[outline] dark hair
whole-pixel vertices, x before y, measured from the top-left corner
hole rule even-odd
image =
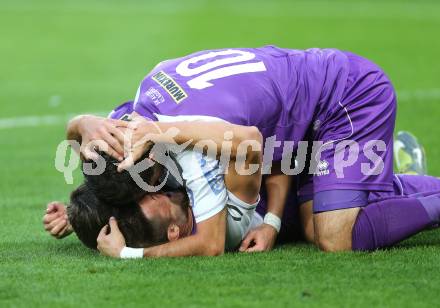
[[[168,241],[167,234],[167,229],[170,222],[158,219],[148,220],[137,203],[127,203],[122,207],[115,207],[104,203],[98,199],[88,185],[82,184],[70,194],[70,203],[67,209],[69,221],[77,236],[84,245],[92,249],[97,249],[97,238],[101,229],[109,222],[110,217],[114,216],[117,220],[118,225],[126,241],[127,246],[132,247],[148,247],[164,243]]]
[[[92,249],[97,249],[97,238],[100,231],[109,221],[110,217],[114,215],[115,209],[107,204],[101,202],[87,185],[82,184],[70,194],[70,204],[67,209],[68,217],[70,223],[77,236],[84,245]]]
[[[97,153],[104,159],[106,164],[104,172],[99,175],[90,175],[84,174],[85,178],[86,184],[101,201],[110,205],[119,206],[123,206],[137,201],[144,196],[147,192],[137,185],[127,170],[120,172],[117,171],[117,165],[118,161],[104,152]],[[141,178],[147,183],[151,185],[151,179],[154,173],[154,167],[151,167],[140,173]],[[92,167],[96,169],[97,163],[94,161],[86,161],[92,163]],[[140,160],[144,159],[148,156],[147,152]]]

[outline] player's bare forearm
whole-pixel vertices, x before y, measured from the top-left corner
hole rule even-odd
[[[262,151],[255,151],[251,155],[247,155],[246,160],[239,162],[231,161],[228,167],[228,171],[224,177],[225,184],[228,191],[243,201],[251,204],[257,201],[261,187],[262,177],[261,171]]]
[[[267,213],[264,219],[265,223],[250,231],[243,240],[239,249],[241,252],[255,252],[268,251],[272,249],[275,243],[282,222],[278,220],[282,218],[282,216],[290,184],[290,180],[288,176],[281,173],[280,167],[278,164],[272,167],[272,174],[267,176],[265,180],[265,184],[267,193]],[[279,218],[279,219],[274,218],[273,215]]]
[[[209,248],[209,245],[203,237],[197,235],[194,235],[164,244],[148,248],[144,248],[144,257],[174,257],[197,256],[214,256],[222,253],[220,249]]]
[[[197,256],[215,256],[224,254],[226,225],[226,211],[225,209],[213,217],[197,225],[197,233],[193,235],[160,245],[148,248],[144,248],[144,257],[174,257]]]
[[[280,169],[280,165],[278,163],[273,166],[272,170],[272,174],[268,175],[265,180],[265,184],[268,198],[267,203],[267,211],[272,213],[276,215],[281,218],[282,217],[287,197],[291,185],[291,176],[286,175],[282,173]]]
[[[175,141],[179,144],[181,144],[191,140],[190,146],[194,147],[195,150],[202,151],[204,148],[196,148],[199,142],[208,140],[217,146],[217,155],[221,155],[221,150],[225,153],[231,152],[230,153],[232,160],[238,155],[245,155],[248,153],[238,153],[240,149],[239,147],[243,142],[256,141],[261,144],[262,142],[262,137],[257,127],[251,126],[247,126],[237,125],[222,121],[184,121],[182,122],[171,122],[167,123],[161,122],[155,122],[163,132],[172,127],[178,128],[179,132],[175,138]],[[227,141],[226,143],[225,136],[229,136]],[[232,139],[228,140],[230,135]]]

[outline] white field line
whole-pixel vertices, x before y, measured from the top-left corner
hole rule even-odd
[[[54,115],[32,116],[27,116],[4,118],[0,118],[0,130],[5,129],[28,127],[54,126],[61,125],[66,125],[68,121],[77,114],[66,114],[64,115]],[[107,116],[108,112],[91,112],[87,114],[94,114],[103,116]]]
[[[5,129],[9,129],[27,127],[54,126],[61,125],[65,125],[69,119],[75,116],[75,114],[67,114],[63,115],[54,115],[32,116],[27,116],[4,118],[0,118],[0,130]],[[398,102],[410,102],[416,100],[440,100],[440,88],[434,88],[432,89],[426,89],[410,90],[412,91],[405,90],[397,91]],[[89,114],[95,114],[99,115],[104,116],[108,114],[108,112],[92,112]]]
[[[412,91],[405,90],[397,91],[397,101],[402,101],[423,100],[435,100],[440,99],[440,88],[434,88],[430,89],[422,89],[410,90]]]

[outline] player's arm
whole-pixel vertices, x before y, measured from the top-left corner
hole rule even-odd
[[[257,201],[261,187],[262,177],[261,169],[262,165],[262,159],[263,155],[261,146],[262,142],[262,138],[261,134],[257,134],[254,139],[259,146],[253,147],[249,146],[247,150],[246,149],[247,154],[245,158],[236,157],[231,159],[228,167],[228,171],[225,175],[224,179],[227,190],[241,200],[247,203],[251,204]]]
[[[268,175],[265,180],[265,185],[267,193],[267,212],[264,219],[264,224],[249,232],[249,233],[242,242],[239,250],[248,252],[267,251],[272,249],[275,243],[281,224],[281,220],[283,213],[285,204],[290,186],[291,177],[282,173],[279,164],[275,164],[272,168],[272,174]]]
[[[280,162],[279,164],[278,162],[273,165],[271,174],[266,176],[265,181],[265,185],[267,193],[268,200],[267,201],[267,211],[275,215],[280,218],[282,217],[289,190],[291,186],[291,181],[292,177],[283,173],[281,170]]]
[[[197,233],[193,235],[171,242],[165,244],[144,249],[144,257],[171,257],[194,256],[217,256],[224,253],[225,245],[226,223],[226,209],[223,209],[221,212],[206,220],[197,224]]]
[[[180,122],[171,122],[167,123],[159,122],[155,122],[162,131],[165,131],[170,128],[177,128],[179,131],[174,140],[179,144],[191,141],[190,145],[194,147],[201,141],[206,140],[212,140],[217,146],[217,154],[220,155],[222,146],[224,151],[230,151],[232,158],[235,158],[238,154],[239,147],[242,142],[252,140],[257,140],[261,141],[261,134],[257,128],[253,126],[248,126],[238,125],[223,121],[184,121]],[[230,142],[225,143],[225,134],[233,135]]]
[[[173,257],[196,256],[215,256],[224,254],[226,225],[226,209],[223,210],[206,220],[197,224],[197,232],[196,234],[160,245],[142,249],[143,257]],[[103,228],[100,233],[97,240],[98,245],[97,247],[101,254],[117,258],[121,257],[121,252],[125,245],[125,240],[119,229],[115,219],[111,218],[108,225]],[[107,233],[110,224],[110,233]]]
[[[137,117],[132,123],[131,127],[133,131],[130,142],[132,148],[127,149],[128,154],[118,167],[118,170],[127,169],[145,153],[151,145],[148,141],[155,143],[167,143],[174,142],[178,144],[183,144],[189,142],[188,146],[196,151],[203,152],[206,143],[200,142],[208,140],[216,146],[216,154],[218,159],[223,153],[228,155],[231,160],[244,159],[252,153],[252,148],[245,146],[251,143],[260,142],[261,147],[262,136],[257,127],[237,125],[222,121],[192,121],[170,122],[163,122],[149,121],[142,117]],[[170,136],[165,132],[172,130],[176,133],[170,141]],[[225,143],[225,136],[231,137]],[[148,136],[147,140],[144,136]]]
[[[223,121],[184,121],[180,122],[154,122],[163,132],[171,128],[178,128],[178,133],[174,138],[177,143],[180,144],[190,141],[190,146],[199,151],[203,151],[203,148],[197,148],[197,146],[200,141],[209,140],[214,142],[217,147],[217,155],[221,155],[221,150],[226,153],[230,152],[231,159],[235,159],[239,155],[245,155],[248,153],[240,153],[240,144],[246,141],[261,141],[261,134],[257,127],[253,126],[248,126],[238,125]],[[229,142],[225,142],[225,136],[230,135],[232,138]],[[159,139],[158,142],[163,141]]]

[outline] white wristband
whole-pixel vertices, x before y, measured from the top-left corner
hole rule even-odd
[[[277,233],[279,233],[281,226],[281,219],[276,215],[269,212],[268,211],[264,217],[264,223],[269,225],[276,229]]]
[[[143,248],[134,248],[126,247],[126,246],[121,250],[120,254],[120,258],[124,259],[143,258]]]

